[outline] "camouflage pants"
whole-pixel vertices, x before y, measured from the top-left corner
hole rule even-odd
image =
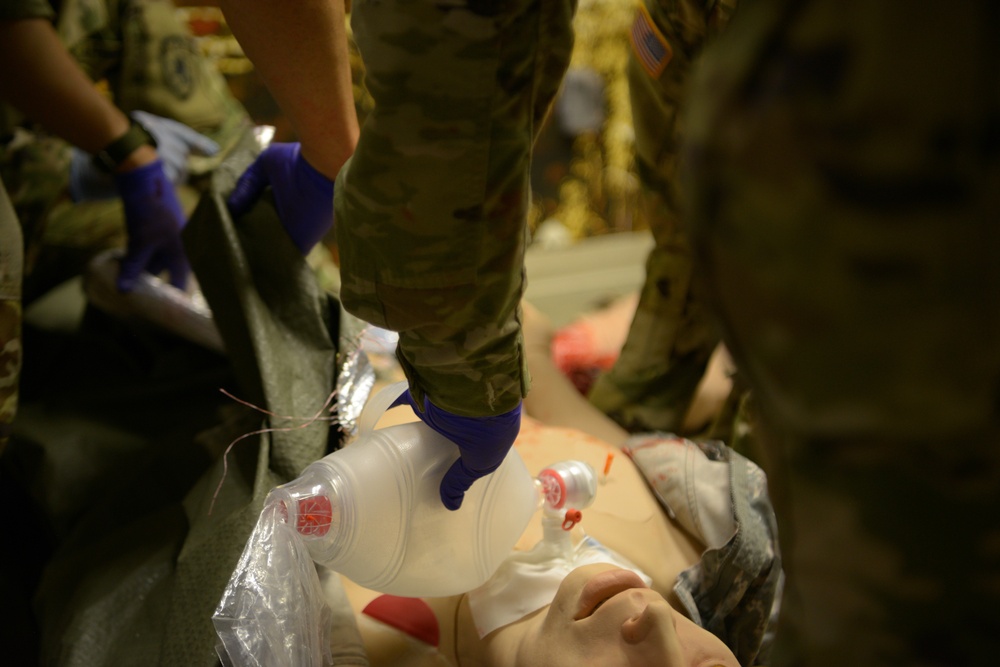
[[[635,134],[637,168],[643,184],[642,203],[656,243],[646,262],[646,276],[637,310],[624,346],[614,367],[596,381],[588,400],[629,430],[678,432],[718,338],[705,310],[694,273],[687,233],[681,223],[677,175],[679,137],[683,135],[680,118],[692,63],[707,43],[724,28],[735,9],[736,0],[647,0],[638,10],[631,34],[633,47],[627,69]]]
[[[1000,146],[1000,49],[996,43],[1000,10],[991,0],[955,4],[813,0],[777,0],[745,4],[722,39],[707,53],[693,80],[684,154],[693,246],[727,345],[749,383],[765,422],[766,461],[789,579],[774,665],[995,665],[1000,643],[1000,429],[996,397],[1000,368]]]
[[[10,427],[17,409],[19,380],[22,356],[21,339],[21,304],[22,248],[21,230],[4,188],[0,180],[0,456],[5,449],[10,433]]]
[[[519,322],[519,301],[524,288],[523,255],[526,243],[530,156],[533,142],[567,66],[572,48],[571,22],[576,0],[517,0],[497,6],[472,0],[452,3],[359,0],[352,4],[352,28],[366,71],[366,86],[376,104],[363,126],[355,154],[338,176],[335,192],[336,234],[341,256],[343,305],[363,320],[400,332],[398,354],[417,401],[425,392],[446,410],[467,415],[497,414],[515,408],[528,387]]]

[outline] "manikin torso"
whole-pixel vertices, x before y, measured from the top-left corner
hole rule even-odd
[[[653,579],[653,587],[676,608],[680,608],[671,589],[678,574],[698,562],[703,548],[695,538],[669,519],[631,461],[615,447],[577,430],[545,426],[526,417],[515,445],[532,475],[555,462],[571,459],[587,462],[599,473],[604,470],[609,453],[614,455],[609,473],[600,485],[594,504],[584,512],[579,528],[631,561]],[[344,588],[357,618],[360,631],[373,666],[424,667],[463,664],[468,635],[474,633],[463,596],[425,599],[436,618],[440,633],[439,646],[434,648],[362,613],[363,609],[380,594],[343,579]],[[529,549],[542,538],[540,511],[532,520],[517,544],[516,549]],[[393,411],[386,415],[384,425],[401,418]]]

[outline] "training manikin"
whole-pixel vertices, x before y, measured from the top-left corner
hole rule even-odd
[[[379,392],[362,412],[356,441],[308,466],[295,480],[274,489],[266,499],[259,520],[214,617],[227,654],[234,663],[255,662],[261,650],[285,643],[293,626],[296,648],[285,658],[291,663],[326,661],[322,647],[326,634],[311,623],[319,605],[313,562],[373,590],[396,595],[441,597],[482,588],[492,576],[488,590],[476,597],[481,636],[549,603],[561,579],[578,565],[596,561],[620,562],[615,555],[590,539],[575,543],[568,533],[584,507],[591,505],[598,485],[595,473],[586,462],[562,462],[544,470],[533,480],[516,450],[509,453],[501,466],[470,489],[460,510],[448,511],[440,502],[436,487],[457,456],[453,445],[418,420],[375,428],[377,422],[407,386],[402,381]],[[545,507],[545,538],[530,552],[508,557],[536,507]],[[527,607],[523,590],[526,586],[536,593]]]
[[[540,509],[528,523],[509,558],[493,565],[494,576],[468,593],[415,599],[387,596],[342,577],[372,665],[455,665],[574,664],[600,655],[601,664],[633,664],[652,663],[738,665],[737,659],[722,640],[698,625],[708,625],[691,598],[691,580],[674,590],[684,571],[692,580],[712,579],[711,568],[703,574],[698,568],[704,550],[722,549],[736,531],[732,508],[728,461],[710,460],[696,445],[674,438],[645,442],[633,455],[637,461],[649,459],[650,452],[669,451],[666,465],[675,483],[671,490],[658,489],[675,519],[668,517],[633,462],[610,445],[575,430],[546,427],[527,419],[515,447],[517,463],[526,467],[522,479],[541,481],[521,488],[534,508],[540,505],[538,487],[551,498],[562,490],[542,471],[551,466],[561,471],[568,502]],[[331,621],[320,610],[305,604],[294,616],[312,631]],[[703,507],[691,513],[687,496],[703,488],[715,489],[715,498],[705,497]],[[439,582],[464,576],[445,564],[430,571],[430,579]],[[454,550],[458,538],[452,536],[440,546]],[[764,631],[761,627],[752,650],[755,658]],[[583,507],[582,521],[570,511],[572,505]],[[618,453],[606,475],[602,474],[610,456]],[[774,599],[772,595],[763,600],[766,609]],[[516,513],[518,503],[506,503]],[[553,461],[575,462],[552,466]],[[281,519],[288,521],[287,506]]]
[[[548,427],[527,419],[514,446],[534,477],[558,459],[584,462],[598,472],[595,502],[582,510],[582,520],[568,531],[561,530],[566,514],[538,510],[516,546],[519,551],[506,560],[487,584],[467,594],[414,601],[392,599],[344,580],[344,586],[355,613],[372,665],[425,666],[451,665],[616,664],[739,665],[739,661],[725,643],[690,620],[686,611],[690,586],[680,586],[680,595],[673,589],[682,572],[696,567],[708,542],[726,543],[737,530],[727,503],[717,503],[708,516],[695,517],[678,502],[698,478],[721,490],[719,497],[729,496],[728,462],[712,461],[690,442],[673,439],[669,445],[677,478],[688,476],[692,484],[677,486],[675,520],[668,517],[636,466],[616,448],[576,430]],[[769,609],[774,595],[765,595],[756,600]],[[608,476],[602,474],[609,454],[615,455]],[[557,556],[568,545],[572,557]],[[573,619],[578,613],[588,614],[579,623]],[[614,604],[602,600],[615,592]],[[661,447],[648,441],[647,451]],[[586,600],[588,590],[599,599]],[[647,607],[653,609],[649,617],[642,616]]]

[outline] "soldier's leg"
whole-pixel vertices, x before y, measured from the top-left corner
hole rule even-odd
[[[678,140],[683,131],[678,118],[683,105],[691,65],[706,43],[724,27],[733,11],[735,1],[709,2],[702,0],[659,1],[647,0],[637,11],[630,36],[632,44],[628,72],[635,137],[637,167],[643,187],[641,216],[648,221],[656,243],[646,261],[646,277],[634,319],[616,365],[596,381],[588,396],[591,402],[630,431],[679,431],[717,340],[697,291],[687,236],[681,221],[677,187]]]
[[[692,238],[728,345],[766,422],[763,441],[789,582],[773,665],[989,665],[998,655],[1000,586],[1000,452],[996,389],[1000,374],[1000,228],[1000,145],[996,141],[1000,104],[996,73],[1000,11],[988,0],[951,6],[818,0],[747,3],[695,76],[688,125]]]

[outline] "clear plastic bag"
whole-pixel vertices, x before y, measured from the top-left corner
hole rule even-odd
[[[223,665],[230,667],[260,666],[275,667],[320,667],[331,664],[330,635],[333,614],[326,602],[314,562],[297,534],[285,521],[282,504],[269,495],[263,511],[213,616],[213,623],[220,640],[217,650]]]

